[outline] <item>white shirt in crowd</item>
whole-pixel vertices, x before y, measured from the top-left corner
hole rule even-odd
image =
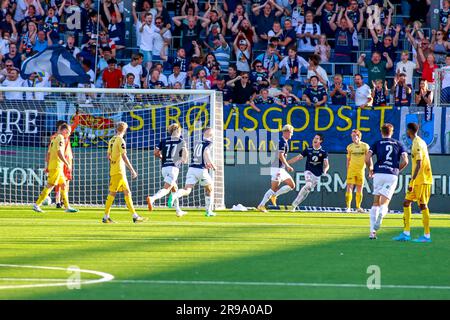
[[[155,32],[153,35],[153,56],[159,56],[161,55],[161,51],[164,45],[164,40],[170,41],[172,39],[172,35],[170,30],[165,31],[161,37],[161,34],[159,32]]]
[[[48,74],[43,73],[45,74],[41,76],[42,80],[41,82],[36,76],[35,81],[27,80],[23,80],[23,86],[26,87],[33,87],[37,88],[44,87],[51,87]],[[45,92],[26,92],[26,100],[44,100],[44,98],[46,94]]]
[[[413,74],[416,67],[416,64],[413,62],[408,60],[405,64],[403,61],[398,62],[396,66],[396,73],[404,73],[406,76],[406,84],[412,86],[413,84]]]
[[[327,84],[329,84],[329,79],[328,79],[326,71],[320,66],[317,66],[316,68],[317,72],[322,78],[322,79],[326,81]],[[308,81],[312,76],[317,76],[315,72],[312,70],[308,70],[307,73],[307,77]],[[319,86],[323,85],[320,81],[318,84]]]
[[[140,27],[141,29],[142,24],[139,20],[136,25],[137,31],[140,35],[140,44],[139,46],[141,50],[146,51],[153,51],[153,40],[155,35],[154,34],[155,32],[159,32],[159,29],[153,25],[151,26],[145,25],[142,32],[140,32]]]
[[[442,85],[442,89],[444,89],[448,87],[450,87],[450,66],[446,66],[442,68],[443,71],[442,76],[443,74],[442,82],[441,87]]]
[[[235,50],[236,58],[236,67],[239,72],[250,72],[250,62],[251,64],[250,58],[251,54],[249,50],[247,49],[243,51],[240,50],[240,49],[236,49],[238,50]]]
[[[167,76],[162,73],[160,73],[159,80],[159,81],[163,82],[164,86],[167,87],[168,85],[168,81]]]
[[[316,46],[311,43],[311,38],[307,37],[306,38],[298,39],[298,51],[314,52],[315,51],[315,47]],[[317,23],[316,26],[316,33],[314,33],[314,24],[311,24],[306,23],[305,25],[305,29],[303,33],[305,34],[309,32],[311,34],[319,35],[321,34],[320,27]],[[297,28],[296,33],[298,34],[302,34],[302,24],[300,24]],[[304,40],[306,40],[306,44],[305,42]]]
[[[291,74],[291,69],[294,65],[294,61],[293,61],[288,57],[290,56],[285,56],[282,60],[279,65],[280,69],[284,67],[286,68],[286,80],[290,80]],[[297,76],[293,80],[297,81],[301,81],[301,67],[308,68],[309,64],[308,63],[303,57],[298,56],[296,57],[298,69]]]
[[[122,75],[126,77],[126,76],[128,73],[132,73],[134,76],[134,84],[139,85],[140,87],[141,79],[141,78],[143,74],[143,70],[142,65],[138,64],[135,66],[134,66],[130,63],[129,63],[123,67],[122,70]]]
[[[185,72],[180,72],[177,77],[173,72],[168,78],[168,82],[169,86],[173,87],[177,82],[181,83],[183,89],[185,86],[186,79],[187,77],[187,73]]]
[[[24,85],[24,80],[19,76],[16,80],[12,81],[13,80],[5,79],[2,83],[2,87],[23,87]],[[6,100],[23,100],[23,92],[11,91],[4,91],[4,96]]]
[[[359,107],[368,103],[368,99],[371,98],[371,91],[370,87],[366,84],[364,84],[360,87],[356,88],[355,93],[355,105]]]

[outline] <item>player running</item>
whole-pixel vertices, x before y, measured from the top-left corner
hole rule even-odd
[[[37,212],[44,212],[40,207],[42,203],[49,195],[55,186],[60,185],[65,185],[66,183],[64,172],[64,165],[71,171],[71,164],[64,155],[66,141],[70,135],[71,132],[69,124],[62,124],[59,128],[59,132],[51,142],[48,153],[48,181],[46,186],[41,193],[38,199],[32,209]],[[77,212],[78,210],[70,207],[68,202],[67,193],[63,189],[62,197],[66,213],[67,212]]]
[[[384,123],[381,129],[382,139],[373,144],[366,155],[366,164],[369,169],[369,178],[373,178],[373,192],[374,198],[372,207],[370,210],[370,234],[369,239],[373,240],[377,239],[376,232],[380,229],[382,221],[388,212],[388,206],[397,186],[398,179],[398,175],[408,164],[408,156],[405,148],[401,142],[392,138],[394,129],[393,125],[389,123]],[[377,160],[373,166],[372,156],[376,154]]]
[[[217,215],[212,211],[213,204],[211,200],[211,195],[213,191],[213,181],[208,171],[210,169],[215,170],[215,167],[211,159],[211,150],[213,141],[213,130],[210,128],[206,128],[203,133],[203,139],[199,141],[195,142],[191,159],[191,163],[186,175],[186,184],[184,189],[179,189],[172,197],[172,204],[175,208],[178,216],[182,216],[187,213],[180,209],[178,199],[181,197],[189,195],[197,182],[205,188],[205,205],[206,211],[205,216],[209,217]]]
[[[320,177],[328,172],[329,168],[328,153],[322,148],[322,144],[324,140],[324,136],[321,134],[316,134],[313,139],[312,147],[308,147],[303,150],[302,153],[291,159],[288,163],[294,163],[306,157],[305,169],[304,174],[306,182],[300,191],[292,204],[293,207],[292,212],[295,212],[297,206],[298,206],[306,199],[309,194],[315,187],[320,180]]]
[[[154,196],[147,196],[147,202],[149,211],[153,211],[153,203],[157,200],[162,198],[168,194],[172,190],[176,193],[177,185],[177,181],[179,173],[179,169],[182,163],[187,163],[188,155],[186,143],[181,137],[182,130],[178,124],[175,123],[169,126],[168,130],[170,137],[161,140],[155,149],[154,156],[161,159],[162,167],[161,172],[164,179],[164,187],[158,191]],[[180,211],[180,212],[182,216],[182,211]]]
[[[286,158],[289,151],[289,144],[293,134],[294,129],[292,125],[286,124],[282,129],[282,138],[279,142],[279,144],[277,156],[272,164],[271,171],[271,187],[265,194],[257,209],[262,212],[267,212],[265,205],[269,199],[273,199],[272,201],[275,205],[275,199],[279,196],[288,192],[294,189],[295,185],[294,181],[287,171],[292,172],[293,170]],[[280,188],[281,183],[285,183],[285,185]]]
[[[352,196],[355,185],[356,187],[356,208],[357,212],[364,212],[361,206],[363,196],[362,189],[364,185],[365,177],[365,170],[366,166],[365,161],[365,157],[369,149],[369,145],[361,141],[362,133],[356,129],[352,131],[351,136],[353,142],[347,146],[347,187],[345,196],[346,208],[346,212],[351,212],[351,208]]]
[[[130,171],[133,179],[137,178],[137,174],[130,162],[127,156],[126,149],[126,144],[124,138],[123,138],[126,133],[128,126],[126,122],[118,122],[116,126],[116,135],[111,138],[108,144],[108,149],[107,153],[110,164],[110,177],[109,194],[106,201],[105,208],[105,214],[102,220],[103,223],[115,223],[110,217],[110,210],[114,201],[117,192],[123,192],[127,208],[132,215],[133,221],[135,223],[143,222],[145,219],[137,214],[134,207],[127,179],[125,165]]]
[[[417,135],[419,127],[416,123],[407,123],[407,134],[412,141],[411,153],[412,159],[412,175],[405,198],[403,205],[404,213],[404,228],[403,233],[392,239],[398,241],[407,241],[411,240],[410,232],[411,214],[411,202],[417,202],[421,210],[424,229],[424,235],[412,241],[415,242],[431,242],[430,229],[429,223],[430,219],[428,204],[431,193],[431,186],[433,182],[431,165],[426,142]]]

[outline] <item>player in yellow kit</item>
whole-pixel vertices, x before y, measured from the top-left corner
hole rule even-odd
[[[345,195],[346,207],[346,213],[351,211],[352,194],[355,186],[356,186],[356,210],[359,212],[363,212],[361,205],[363,196],[362,189],[364,185],[365,177],[365,170],[366,166],[365,161],[365,157],[369,149],[369,145],[361,141],[362,135],[360,131],[355,129],[351,134],[352,140],[353,142],[347,146],[347,187]]]
[[[417,202],[420,208],[422,215],[422,220],[424,228],[424,235],[412,241],[415,242],[431,242],[430,229],[430,216],[428,204],[431,193],[431,188],[433,181],[431,165],[426,142],[417,135],[419,127],[416,123],[407,123],[407,134],[412,141],[411,151],[412,161],[411,179],[409,183],[408,188],[403,205],[404,213],[404,231],[398,236],[392,239],[398,241],[407,241],[411,240],[410,229],[412,211],[411,206],[411,202]]]
[[[105,210],[105,214],[102,220],[103,223],[115,223],[110,217],[110,210],[114,201],[117,192],[122,192],[124,193],[126,205],[133,218],[133,222],[136,223],[145,221],[145,219],[139,216],[135,211],[126,174],[126,166],[130,171],[133,179],[137,178],[137,174],[130,162],[127,156],[126,149],[126,144],[124,138],[128,125],[124,122],[118,122],[116,126],[116,135],[109,140],[108,147],[108,158],[110,162],[110,177],[109,194],[106,201]]]
[[[49,195],[55,186],[60,185],[65,185],[66,181],[64,173],[64,165],[71,170],[71,164],[65,157],[66,140],[70,136],[71,130],[70,126],[68,124],[64,124],[59,127],[59,131],[53,140],[52,140],[48,150],[48,179],[46,187],[43,190],[33,207],[33,210],[37,212],[44,212],[40,207],[42,203]],[[63,191],[61,195],[66,212],[77,212],[78,210],[70,207],[68,201],[67,192]]]

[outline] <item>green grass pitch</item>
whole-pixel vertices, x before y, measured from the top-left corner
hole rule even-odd
[[[163,210],[150,213],[140,210],[149,220],[145,223],[134,225],[125,210],[112,210],[112,217],[119,223],[112,225],[101,224],[102,209],[81,209],[80,213],[70,214],[48,207],[45,214],[38,214],[25,207],[0,207],[0,299],[394,299],[450,299],[450,232],[450,215],[432,215],[431,220],[433,244],[396,243],[390,239],[401,231],[402,215],[387,215],[377,241],[368,240],[368,214],[332,214],[271,212],[267,214],[256,212],[218,212],[217,217],[204,217],[201,211],[190,211],[187,216],[178,219],[172,211]],[[106,273],[115,277],[111,281],[88,284],[89,281],[101,279],[102,275],[80,272],[80,289],[69,289],[66,285],[68,277],[73,280],[74,275],[65,269],[74,265],[82,269]],[[368,267],[374,265],[380,268],[381,289],[367,289]],[[420,215],[413,215],[413,238],[422,234]],[[61,269],[46,269],[57,266]]]

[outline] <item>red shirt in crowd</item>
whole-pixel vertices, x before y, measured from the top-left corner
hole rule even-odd
[[[427,60],[423,64],[422,75],[422,79],[427,81],[429,83],[434,83],[434,73],[435,69],[438,69],[438,66],[435,64],[432,66],[431,67]]]
[[[103,81],[103,87],[106,88],[120,88],[122,83],[122,73],[119,69],[115,69],[111,71],[107,68],[106,68],[103,73],[102,79]]]

